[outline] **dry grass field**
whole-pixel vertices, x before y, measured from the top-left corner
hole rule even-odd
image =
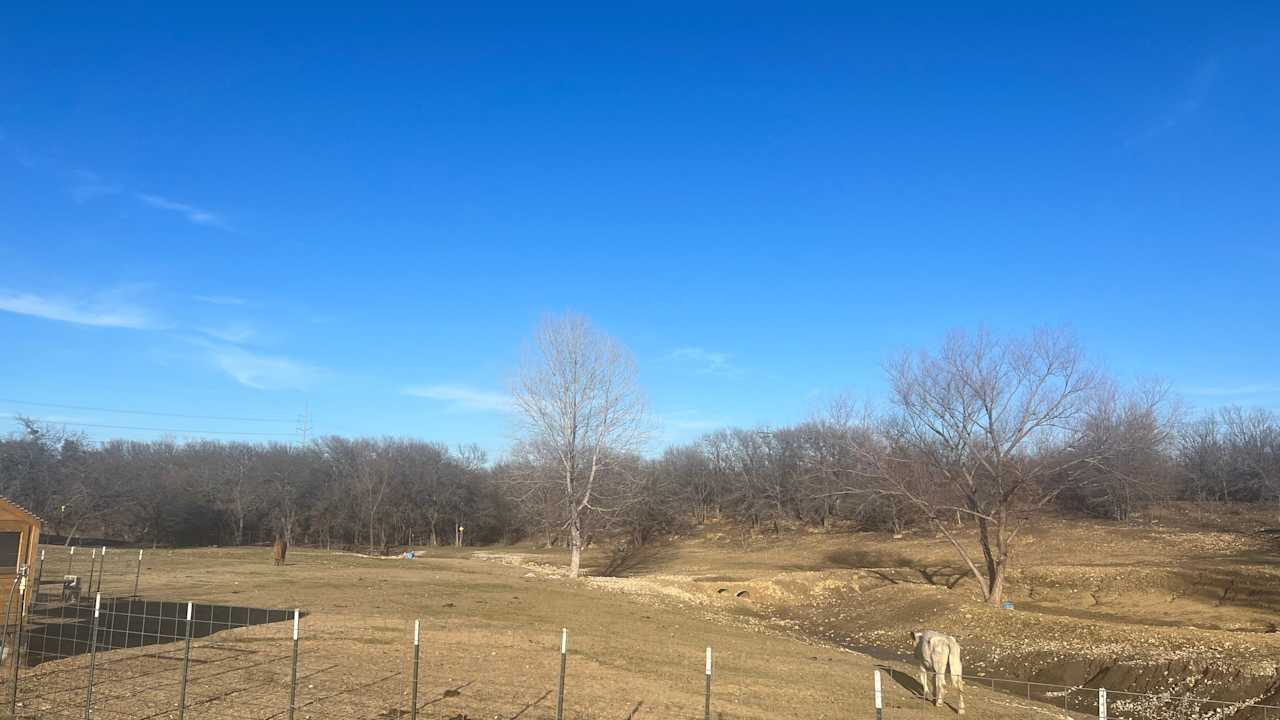
[[[1222,517],[1173,516],[1158,524],[1071,524],[1049,521],[1018,543],[1019,570],[1011,580],[1014,611],[984,607],[940,540],[924,533],[895,540],[872,534],[804,533],[744,540],[725,527],[620,557],[598,547],[587,558],[595,576],[573,581],[561,577],[562,553],[528,547],[433,550],[412,561],[297,549],[283,568],[272,567],[269,548],[148,551],[141,593],[147,598],[303,610],[298,718],[406,718],[413,620],[423,619],[421,718],[551,718],[554,713],[560,627],[569,627],[567,718],[701,717],[704,647],[712,645],[716,655],[714,710],[718,718],[871,718],[873,669],[905,670],[908,629],[929,626],[959,635],[966,650],[967,672],[997,677],[1215,697],[1274,699],[1280,639],[1272,624],[1280,585],[1264,514]],[[215,633],[195,641],[187,718],[284,718],[288,691],[290,643],[287,622]],[[104,720],[176,717],[180,642],[99,654],[94,717]],[[82,717],[85,658],[45,663],[25,672],[19,717]],[[969,716],[987,718],[1063,717],[1062,699],[1001,684],[997,692],[969,683]],[[913,695],[914,682],[899,672],[886,677],[886,718],[951,717],[953,709],[934,709]],[[1079,692],[1070,710],[1087,711],[1091,691]]]
[[[554,567],[523,565],[500,551],[438,550],[414,560],[376,559],[311,550],[291,551],[287,567],[272,567],[269,548],[147,551],[141,592],[145,597],[277,608],[303,607],[298,718],[407,718],[413,619],[422,618],[424,635],[420,701],[423,718],[553,718],[560,627],[570,628],[566,718],[702,717],[704,649],[709,644],[715,648],[714,715],[720,718],[871,718],[874,659],[783,627],[753,621],[667,595],[610,591],[605,580],[569,581],[556,577]],[[187,718],[283,718],[287,703],[290,647],[288,622],[219,632],[194,642]],[[99,653],[95,686],[95,719],[176,718],[181,642]],[[82,717],[86,662],[84,656],[42,664],[25,672],[18,717]],[[953,711],[930,707],[885,675],[889,718],[947,717]],[[968,695],[971,708],[990,697],[988,718],[1016,718],[1027,703],[977,689]]]

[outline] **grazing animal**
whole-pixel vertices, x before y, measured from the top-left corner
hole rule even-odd
[[[959,697],[957,708],[959,714],[964,714],[963,687],[963,672],[958,641],[954,637],[935,631],[911,632],[915,646],[914,655],[920,667],[920,679],[925,700],[930,700],[929,676],[934,679],[933,700],[936,706],[942,706],[948,677],[955,686]]]
[[[65,575],[63,581],[61,600],[65,603],[79,603],[81,594],[80,578],[76,575]]]
[[[285,565],[285,563],[288,547],[288,543],[282,538],[276,538],[273,548],[274,560],[274,565],[279,566]]]

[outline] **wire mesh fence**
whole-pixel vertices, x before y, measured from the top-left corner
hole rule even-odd
[[[1169,693],[1146,693],[1111,690],[1099,687],[1073,686],[1004,678],[964,675],[962,689],[949,679],[944,684],[942,705],[957,713],[964,707],[967,715],[986,717],[998,715],[1020,717],[1097,718],[1109,720],[1280,720],[1280,707],[1255,700],[1226,701]],[[936,703],[936,678],[931,675],[924,679],[928,684],[927,689],[919,675],[882,665],[875,673],[871,703],[877,719],[898,717],[929,703]]]
[[[424,716],[447,694],[422,693],[421,626],[406,623],[403,647],[388,649],[388,662],[354,664],[326,647],[324,637],[308,637],[305,611],[150,599],[145,596],[142,555],[137,550],[47,549],[37,569],[15,582],[14,602],[27,613],[7,613],[1,653],[6,662],[0,670],[0,717],[123,720],[386,720]],[[942,703],[956,713],[963,697],[969,717],[1032,718],[1113,718],[1117,720],[1280,720],[1280,707],[1254,701],[1235,702],[1168,694],[1138,693],[978,676],[964,676],[964,688],[948,687]],[[848,694],[849,718],[917,718],[932,713],[933,679],[885,664],[875,671],[873,693],[860,698],[862,683],[830,691]],[[548,673],[558,672],[554,687],[533,704],[546,700],[539,717],[582,716],[566,706],[569,670],[568,631],[562,631],[555,665],[548,647]],[[705,695],[700,708],[687,708],[687,716],[731,718],[734,712],[714,705],[712,648],[706,648],[705,667],[691,661],[690,672],[704,671]],[[531,719],[528,704],[515,715]]]
[[[16,579],[9,604],[14,611],[0,634],[6,664],[0,674],[0,716],[30,720],[37,718],[98,718],[102,720],[144,720],[200,718],[206,720],[330,720],[358,718],[416,718],[418,712],[416,642],[411,677],[404,663],[387,666],[350,664],[321,651],[304,653],[306,611],[159,600],[144,597],[143,551],[100,548],[45,548],[37,567]]]

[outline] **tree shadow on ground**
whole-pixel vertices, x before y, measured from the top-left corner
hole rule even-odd
[[[508,719],[509,720],[517,720],[532,708],[540,704],[552,694],[552,690],[548,690],[539,697],[526,705]]]
[[[668,544],[653,544],[637,545],[630,543],[624,543],[614,548],[602,565],[591,569],[591,575],[606,577],[628,577],[646,574],[657,569],[676,555],[676,549]]]
[[[455,687],[446,689],[438,696],[425,702],[418,703],[417,712],[444,700],[462,695],[462,690],[473,684],[476,680],[470,680]],[[414,713],[409,710],[399,709],[393,709],[376,716],[377,720],[396,720],[413,717]],[[512,720],[520,715],[518,713]]]
[[[846,549],[829,552],[824,558],[828,566],[863,570],[891,584],[924,584],[952,589],[968,577],[968,573],[962,568],[940,563],[928,563],[894,552],[857,549]]]

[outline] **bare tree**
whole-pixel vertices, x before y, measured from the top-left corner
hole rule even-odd
[[[1170,457],[1179,410],[1177,403],[1171,401],[1168,386],[1161,383],[1146,383],[1126,393],[1109,383],[1102,383],[1084,412],[1069,450],[1080,462],[1066,465],[1053,482],[1061,485],[1058,504],[1065,509],[1117,520],[1127,520],[1132,513],[1159,499],[1171,497],[1173,469]]]
[[[891,488],[916,505],[953,546],[980,586],[985,601],[1000,605],[1013,540],[1025,524],[1027,513],[1050,502],[1059,489],[1046,487],[1045,479],[1061,470],[1064,454],[1052,450],[1069,446],[1074,429],[1099,381],[1099,374],[1087,366],[1075,341],[1062,331],[1038,331],[1025,338],[997,339],[986,332],[950,334],[937,356],[926,352],[904,355],[890,370],[892,397],[901,412],[892,434],[899,454],[886,473]],[[976,559],[943,519],[959,511],[976,519],[981,558]],[[1077,454],[1065,454],[1068,464],[1087,460]],[[924,484],[914,474],[926,472]]]
[[[1220,410],[1221,421],[1229,451],[1228,460],[1229,471],[1242,495],[1251,500],[1280,500],[1280,425],[1274,413],[1259,407],[1249,411],[1234,405]]]
[[[1280,501],[1280,419],[1272,412],[1261,408],[1249,409],[1231,406],[1208,414],[1185,428],[1179,438],[1176,454],[1184,476],[1183,495],[1188,498],[1234,502]]]
[[[234,545],[243,545],[246,521],[258,508],[264,499],[264,486],[261,478],[252,474],[255,449],[251,446],[243,444],[235,444],[227,446],[222,455],[225,476],[219,484],[223,494],[219,501],[231,517],[234,536]]]
[[[593,504],[595,484],[616,460],[639,445],[641,438],[644,403],[636,379],[636,366],[629,352],[618,342],[592,327],[587,318],[572,313],[544,319],[538,328],[513,391],[513,400],[522,420],[526,446],[540,462],[554,467],[564,508],[570,553],[570,576],[577,577],[580,571],[585,517],[600,508]]]
[[[367,537],[370,554],[376,554],[380,544],[378,519],[379,511],[395,477],[392,457],[384,444],[368,440],[348,440],[336,437],[328,437],[322,441],[336,473],[347,481],[354,492],[357,505],[367,521]],[[385,537],[385,527],[382,533]]]

